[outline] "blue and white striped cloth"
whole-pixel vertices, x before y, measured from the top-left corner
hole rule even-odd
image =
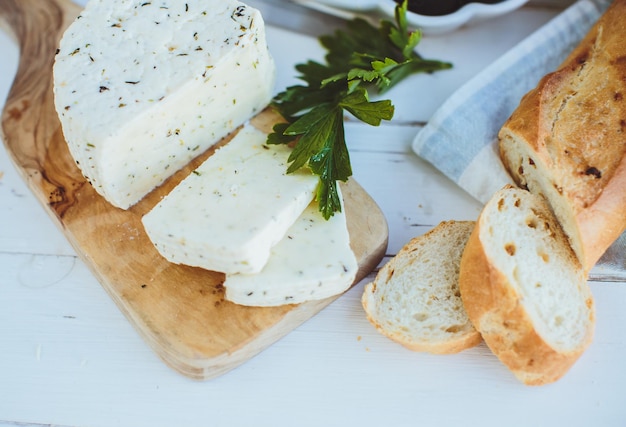
[[[555,70],[586,34],[611,2],[607,0],[579,0],[489,66],[454,93],[435,113],[427,124],[418,134],[413,143],[415,153],[433,165],[483,204],[498,190],[511,181],[500,160],[497,149],[497,134],[502,125],[515,109],[523,95],[536,86],[537,82],[547,73]],[[592,271],[592,278],[598,280],[626,280],[626,236],[622,236],[609,250]]]

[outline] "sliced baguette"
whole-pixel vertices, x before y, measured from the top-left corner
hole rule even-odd
[[[501,157],[505,166],[518,185],[546,198],[570,240],[587,273],[606,250],[626,230],[626,77],[626,42],[626,0],[615,0],[586,36],[556,71],[547,75],[525,96],[499,133]]]
[[[399,251],[379,272],[373,282],[365,286],[362,301],[368,320],[384,335],[412,350],[441,354],[456,353],[476,345],[482,341],[480,335],[473,327],[466,314],[460,297],[458,285],[460,259],[465,245],[474,226],[473,221],[444,221],[429,232],[412,240]]]
[[[544,199],[525,190],[508,187],[496,193],[483,209],[462,256],[460,272],[460,289],[463,302],[470,319],[494,354],[508,367],[519,380],[528,385],[540,385],[556,381],[566,373],[591,342],[595,323],[594,303],[582,266],[572,250],[565,235]]]

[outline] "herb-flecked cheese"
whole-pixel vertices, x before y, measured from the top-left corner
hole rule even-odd
[[[83,174],[101,195],[117,207],[128,208],[199,154],[266,106],[273,94],[275,66],[266,44],[264,23],[259,11],[234,0],[90,0],[83,11],[64,33],[54,65],[54,84],[55,104],[70,151]]]
[[[146,232],[160,254],[173,263],[189,265],[226,273],[258,273],[267,262],[271,249],[284,235],[313,199],[319,178],[306,169],[287,174],[288,160],[291,150],[288,146],[265,146],[267,135],[250,125],[245,125],[228,144],[220,148],[142,218]]]
[[[329,220],[325,220],[320,213],[317,202],[312,202],[288,231],[285,236],[271,251],[271,256],[262,271],[257,274],[227,274],[224,284],[226,299],[238,304],[252,306],[275,306],[322,299],[337,295],[347,290],[354,281],[358,270],[358,263],[350,246],[350,241],[344,211],[335,213]]]

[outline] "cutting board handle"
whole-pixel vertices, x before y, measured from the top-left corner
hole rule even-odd
[[[68,149],[59,144],[61,129],[53,104],[51,70],[59,41],[65,29],[78,15],[81,9],[78,5],[67,0],[1,0],[0,5],[0,24],[14,39],[19,47],[20,53],[18,70],[8,95],[2,115],[2,138],[7,149],[23,178],[43,205],[51,206],[53,215],[60,218],[73,202],[71,191],[82,185],[82,180],[76,166],[66,161],[60,165],[64,170],[64,174],[47,173],[51,158],[68,158],[58,151]]]
[[[17,75],[17,79],[28,80],[30,75],[38,73],[42,69],[49,69],[53,61],[59,39],[65,29],[78,15],[81,9],[78,5],[67,0],[1,0],[0,5],[0,23],[3,29],[13,37],[20,49],[20,66]],[[17,85],[20,80],[16,80]]]

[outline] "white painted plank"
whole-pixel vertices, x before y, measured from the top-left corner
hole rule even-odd
[[[324,311],[259,356],[230,373],[211,382],[197,382],[184,378],[165,367],[134,333],[81,263],[73,264],[67,277],[52,284],[17,279],[34,260],[28,255],[0,255],[2,266],[15,266],[8,271],[11,285],[0,288],[0,339],[4,350],[0,354],[0,419],[72,425],[108,426],[113,425],[190,426],[216,420],[214,425],[247,426],[259,419],[277,425],[345,425],[353,421],[363,425],[408,425],[416,420],[437,420],[437,425],[454,425],[465,420],[481,420],[483,426],[501,425],[502,417],[525,409],[523,419],[509,419],[506,425],[588,425],[617,425],[626,418],[621,408],[621,392],[626,376],[621,360],[626,350],[622,330],[626,317],[623,307],[626,290],[621,284],[593,283],[598,309],[598,331],[593,345],[563,379],[550,387],[532,388],[520,385],[483,345],[458,355],[438,356],[411,352],[379,335],[364,318],[359,300],[363,285],[356,287]]]

